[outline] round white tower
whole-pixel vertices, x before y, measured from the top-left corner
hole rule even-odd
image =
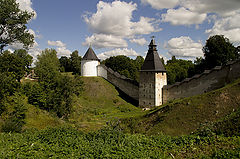
[[[100,61],[96,55],[91,47],[89,47],[89,48],[85,54],[81,62],[81,75],[84,76],[97,76],[98,72],[97,74],[97,67],[100,63]]]

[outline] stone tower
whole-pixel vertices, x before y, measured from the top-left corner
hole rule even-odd
[[[146,107],[148,108],[162,105],[163,102],[162,89],[164,85],[167,85],[167,78],[166,71],[161,61],[157,51],[157,46],[155,43],[154,37],[149,44],[149,49],[143,65],[140,71],[139,92],[139,106],[142,107]]]
[[[98,74],[97,67],[100,63],[100,61],[91,47],[91,45],[85,54],[81,62],[81,75],[84,76],[97,76]]]

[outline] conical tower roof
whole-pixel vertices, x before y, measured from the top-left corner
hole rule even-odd
[[[85,54],[82,60],[94,60],[99,61],[98,57],[96,55],[91,46],[90,46],[86,53]]]
[[[166,71],[163,65],[159,56],[156,48],[158,46],[155,43],[154,37],[149,44],[149,49],[143,65],[140,71],[147,71],[162,72],[166,72]]]

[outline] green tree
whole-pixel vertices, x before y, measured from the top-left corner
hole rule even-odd
[[[19,8],[19,4],[16,3],[16,0],[0,0],[0,48],[1,54],[5,46],[7,46],[15,42],[19,42],[23,44],[25,48],[33,44],[34,40],[34,36],[27,30],[27,26],[26,25],[30,19],[34,16],[34,13],[29,13],[26,11],[21,11]]]
[[[32,62],[32,56],[29,55],[26,50],[20,49],[21,50],[17,50],[13,53],[12,53],[8,51],[4,51],[0,56],[0,72],[10,72],[14,74],[16,79],[20,82],[20,81],[26,72],[27,72],[31,69],[29,67],[31,66]]]
[[[6,108],[6,109],[2,115],[3,120],[4,118],[4,123],[2,126],[2,130],[5,132],[19,132],[21,131],[23,126],[25,123],[25,115],[27,108],[27,100],[26,96],[22,95],[18,93],[16,93],[12,96],[10,96],[5,99],[3,103],[3,104]]]
[[[56,54],[57,54],[55,50],[51,49],[52,50],[46,49],[39,55],[36,63],[35,72],[39,78],[38,83],[30,84],[25,84],[24,91],[28,98],[29,103],[34,105],[40,108],[48,111],[52,111],[56,113],[58,117],[67,117],[71,110],[72,106],[72,99],[74,95],[79,95],[82,90],[82,86],[83,84],[81,80],[76,76],[72,77],[67,75],[62,75],[60,72],[60,63],[58,59]]]
[[[165,67],[167,71],[168,83],[169,84],[174,84],[175,82],[179,82],[183,80],[188,77],[190,77],[194,75],[194,63],[193,65],[192,61],[188,60],[176,59],[176,58],[174,55],[171,60],[168,60],[166,65]]]
[[[72,72],[72,69],[71,62],[70,58],[66,57],[67,56],[62,56],[59,60],[61,68],[61,72]]]
[[[206,41],[206,45],[203,48],[203,50],[205,58],[205,64],[207,69],[210,69],[214,67],[215,66],[221,65],[225,65],[228,61],[234,60],[238,58],[239,58],[239,54],[237,52],[237,48],[234,47],[232,43],[230,43],[229,39],[225,37],[222,35],[214,35],[216,36],[212,36]]]
[[[144,58],[141,56],[137,56],[135,60],[134,61],[136,66],[138,70],[140,70],[144,62]]]
[[[73,73],[73,74],[77,74],[80,75],[81,73],[81,63],[82,57],[80,56],[79,55],[77,50],[75,50],[70,56],[71,65],[71,69]]]
[[[59,78],[60,74],[60,65],[59,61],[57,57],[57,53],[56,50],[52,49],[45,49],[39,56],[38,54],[37,60],[35,64],[36,65],[34,70],[35,70],[36,75],[39,77],[39,81],[44,82],[47,84],[51,85],[55,83],[54,81],[58,78]]]
[[[141,64],[138,64],[133,60],[128,57],[123,55],[118,55],[120,56],[111,57],[103,61],[103,64],[107,65],[106,66],[119,73],[122,75],[124,75],[129,78],[133,80],[138,81],[137,76],[138,78],[138,69],[140,65]],[[138,59],[140,59],[139,57]]]

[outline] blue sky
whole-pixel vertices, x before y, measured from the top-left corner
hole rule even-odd
[[[57,50],[59,56],[69,56],[73,50],[79,50],[79,55],[83,56],[90,44],[98,56],[102,59],[112,56],[123,54],[134,58],[139,55],[144,56],[148,49],[148,45],[151,39],[150,37],[155,35],[158,46],[158,51],[161,56],[167,59],[174,55],[179,58],[192,59],[203,55],[202,48],[209,36],[217,34],[223,34],[231,40],[235,45],[239,45],[240,39],[240,0],[137,0],[133,1],[127,0],[101,0],[31,0],[17,0],[22,10],[26,10],[30,12],[35,12],[34,18],[29,22],[28,27],[31,33],[35,34],[35,42],[34,46],[30,48],[29,53],[35,58],[44,48],[53,48]],[[17,49],[22,46],[16,43],[11,45],[9,49]]]

